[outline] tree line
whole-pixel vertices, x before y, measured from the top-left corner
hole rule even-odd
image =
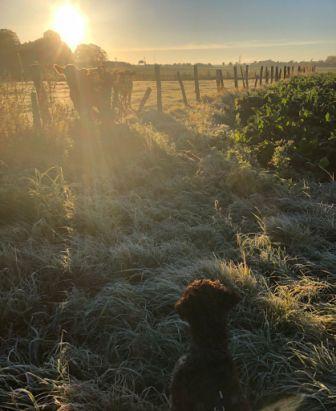
[[[40,64],[44,69],[45,77],[55,78],[55,74],[52,69],[54,64],[58,64],[63,65],[71,63],[75,64],[79,67],[96,67],[104,63],[111,68],[120,67],[131,66],[129,63],[108,61],[108,56],[105,50],[94,44],[80,44],[73,52],[67,44],[63,42],[60,36],[57,32],[50,30],[46,31],[41,38],[32,41],[21,43],[18,36],[14,31],[7,29],[0,29],[0,78],[18,80],[25,79],[29,79],[30,67],[36,63]],[[283,64],[296,65],[305,64],[316,65],[320,67],[336,67],[336,56],[328,56],[325,60],[305,62],[276,62],[271,60],[257,61],[250,63],[250,70],[258,71],[260,66],[269,66]],[[169,80],[176,80],[176,70],[180,71],[184,79],[193,79],[193,65],[189,63],[176,64],[165,64],[161,66],[162,75],[162,79]],[[210,79],[215,78],[215,67],[222,67],[227,77],[233,75],[233,69],[234,65],[239,63],[228,62],[217,65],[198,63],[200,79]],[[153,80],[153,65],[147,64],[145,60],[140,60],[137,65],[132,65],[137,80]]]
[[[41,38],[32,41],[21,43],[18,36],[14,31],[7,29],[0,29],[0,78],[21,79],[29,75],[29,69],[33,64],[37,63],[46,68],[51,67],[55,64],[65,65],[64,64],[74,63],[82,67],[91,67],[96,66],[107,60],[107,53],[100,47],[94,44],[82,44],[77,47],[73,53],[70,48],[61,38],[57,32],[50,30],[46,31]]]

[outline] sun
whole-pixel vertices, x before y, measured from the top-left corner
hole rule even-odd
[[[63,41],[64,41],[73,49],[84,40],[86,32],[86,21],[85,17],[80,10],[71,4],[63,4],[56,9],[54,13],[53,20],[53,29],[59,33]]]

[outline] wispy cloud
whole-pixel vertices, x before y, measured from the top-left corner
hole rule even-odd
[[[237,42],[219,43],[197,44],[193,43],[187,44],[166,46],[162,47],[133,48],[126,48],[114,50],[116,51],[139,52],[155,52],[166,51],[205,50],[218,50],[231,49],[258,48],[281,47],[300,47],[314,45],[334,44],[336,47],[336,41],[316,40],[301,41],[297,41],[285,40],[286,41],[272,42],[244,41]]]

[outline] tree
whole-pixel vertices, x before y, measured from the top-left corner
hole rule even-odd
[[[72,52],[70,48],[66,43],[62,41],[60,36],[56,31],[48,30],[43,34],[43,38],[39,40],[40,42],[40,53],[39,57],[42,62],[48,64],[66,64],[72,62],[73,58]]]
[[[16,33],[11,30],[7,29],[0,29],[0,75],[9,76],[16,78],[19,76],[21,71],[19,54],[20,41]]]
[[[0,29],[0,50],[2,51],[6,49],[6,50],[16,48],[20,45],[20,41],[16,33],[11,30],[7,29]]]
[[[59,44],[62,42],[60,35],[56,32],[52,30],[48,30],[43,34],[43,38],[45,41],[54,43]]]
[[[332,66],[336,66],[336,56],[328,56],[325,61],[326,64]]]
[[[44,33],[43,37],[31,42],[27,42],[21,45],[20,51],[25,69],[26,69],[37,61],[42,65],[51,65],[56,63],[62,65],[70,63],[73,61],[73,55],[71,50],[67,44],[62,41],[58,33],[51,30],[49,30]]]
[[[107,61],[107,53],[100,47],[94,44],[80,44],[76,49],[74,53],[74,58],[77,65],[81,67],[96,67]]]

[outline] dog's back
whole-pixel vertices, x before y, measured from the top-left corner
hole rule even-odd
[[[192,411],[246,411],[250,410],[246,403],[242,398],[238,376],[232,360],[228,355],[224,355],[220,352],[196,352],[195,351],[180,358],[175,367],[171,388],[172,396],[172,411]]]

